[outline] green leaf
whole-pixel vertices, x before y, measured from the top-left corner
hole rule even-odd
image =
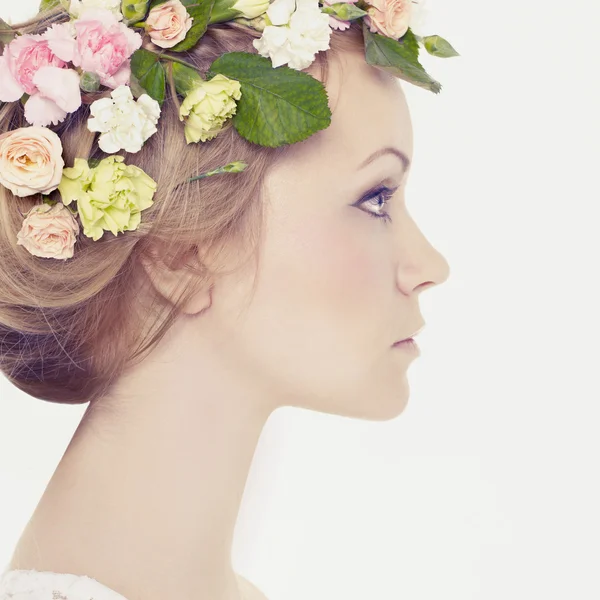
[[[39,7],[39,12],[43,12],[51,10],[56,7],[61,5],[61,4],[60,0],[41,0]]]
[[[198,41],[205,33],[208,25],[215,0],[183,0],[181,1],[185,6],[188,13],[193,18],[192,26],[186,35],[185,39],[174,46],[169,50],[176,52],[186,51],[194,47]]]
[[[131,60],[131,71],[147,94],[158,102],[162,107],[165,97],[165,86],[166,84],[165,71],[158,55],[153,52],[140,48],[133,53]]]
[[[271,60],[260,55],[243,52],[232,52],[224,54],[212,63],[207,74],[207,79],[218,73],[239,81],[241,85],[241,98],[237,102],[236,114],[232,117],[233,125],[241,136],[253,143],[264,146],[273,147],[294,143],[306,139],[316,132],[329,127],[331,120],[331,116],[326,89],[322,83],[307,73],[284,66],[273,68]]]
[[[340,3],[335,3],[329,6],[323,6],[321,10],[322,12],[333,16],[342,20],[349,21],[357,19],[367,15],[367,12],[361,9],[353,4],[344,2],[338,2]]]
[[[366,62],[388,72],[397,77],[437,94],[441,91],[442,85],[429,76],[418,60],[419,52],[419,45],[412,31],[408,29],[405,35],[399,40],[387,37],[377,33],[372,33],[363,20],[363,34],[365,42],[365,54]]]
[[[203,81],[202,78],[198,72],[192,68],[186,66],[176,62],[171,63],[173,72],[173,78],[177,92],[183,96],[184,96],[199,83]]]
[[[130,80],[129,85],[131,92],[135,99],[137,99],[147,91],[142,87],[137,79],[133,73],[130,76]]]
[[[8,44],[17,36],[17,31],[12,29],[12,27],[4,21],[5,20],[0,19],[0,45]]]
[[[458,52],[453,48],[451,44],[439,35],[435,35],[431,36],[427,36],[423,38],[423,42],[424,46],[429,53],[434,56],[445,58],[456,56],[460,56]]]

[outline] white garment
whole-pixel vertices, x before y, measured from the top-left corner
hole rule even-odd
[[[0,600],[128,600],[124,596],[96,580],[87,576],[47,571],[8,569],[8,565],[0,575]],[[246,600],[267,600],[266,596],[249,581],[237,573],[236,576],[240,584],[240,591]]]
[[[0,600],[127,600],[125,597],[105,585],[90,577],[72,574],[58,573],[47,571],[8,569],[7,566],[0,576]]]

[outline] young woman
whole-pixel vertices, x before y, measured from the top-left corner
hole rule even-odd
[[[13,385],[45,401],[90,405],[20,539],[3,578],[0,598],[54,598],[221,600],[264,599],[262,592],[232,570],[231,557],[233,533],[249,469],[261,431],[273,410],[286,405],[366,419],[391,419],[403,412],[408,396],[407,370],[419,352],[411,342],[397,343],[415,335],[425,325],[418,304],[421,292],[448,279],[449,265],[422,233],[405,206],[405,189],[413,156],[413,134],[408,105],[397,77],[366,63],[363,35],[356,20],[345,30],[332,30],[330,45],[305,71],[326,85],[332,124],[301,142],[273,148],[252,144],[227,125],[210,141],[198,145],[183,138],[179,99],[168,86],[157,130],[136,153],[125,153],[127,163],[138,166],[157,183],[153,205],[144,211],[139,228],[99,240],[81,239],[70,261],[41,259],[14,245],[26,200],[0,192],[0,351],[0,366]],[[203,71],[224,52],[253,52],[261,32],[232,21],[211,26],[186,58]],[[72,165],[76,157],[102,157],[96,134],[86,126],[90,106],[85,104],[53,128],[61,138],[65,165]],[[188,177],[234,160],[247,161],[245,172],[204,178],[181,185]],[[23,103],[15,102],[1,108],[2,133],[23,124]],[[49,24],[41,14],[25,28],[30,33],[40,32]],[[53,22],[63,23],[69,15],[54,11]]]

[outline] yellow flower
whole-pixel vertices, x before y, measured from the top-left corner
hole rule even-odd
[[[185,133],[187,143],[210,140],[216,136],[222,128],[224,121],[235,114],[237,107],[236,100],[241,99],[241,85],[239,81],[231,79],[221,74],[217,74],[210,80],[201,82],[189,92],[180,107],[179,115],[182,122],[186,116]]]
[[[73,201],[77,201],[77,210],[86,236],[96,241],[102,237],[105,231],[111,231],[115,236],[120,232],[137,229],[141,221],[141,212],[154,204],[152,199],[158,184],[141,169],[132,165],[125,165],[123,156],[112,155],[99,162],[97,166],[90,168],[86,160],[79,158],[75,159],[74,166],[63,170],[63,176],[58,188],[64,204],[68,205]]]

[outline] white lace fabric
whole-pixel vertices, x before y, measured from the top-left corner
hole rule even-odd
[[[127,600],[125,597],[103,584],[94,579],[87,576],[47,571],[5,569],[0,576],[0,600]]]

